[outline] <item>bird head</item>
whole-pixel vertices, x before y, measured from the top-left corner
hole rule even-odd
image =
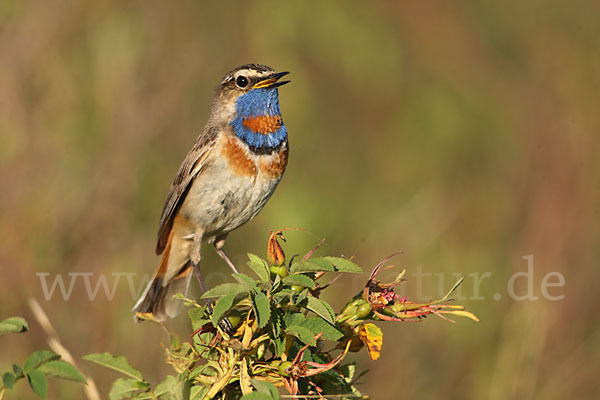
[[[257,64],[249,64],[237,68],[227,73],[215,91],[211,119],[215,122],[225,122],[233,127],[236,135],[245,141],[251,148],[276,148],[288,137],[281,116],[278,97],[278,88],[290,82],[279,80],[289,72],[276,72],[270,67]]]

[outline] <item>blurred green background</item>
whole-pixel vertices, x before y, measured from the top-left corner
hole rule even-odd
[[[306,232],[288,232],[287,254],[305,252],[322,237],[329,239],[322,254],[353,256],[367,270],[397,249],[406,252],[394,261],[408,270],[407,295],[433,297],[451,286],[457,275],[466,275],[462,303],[480,316],[480,324],[463,319],[452,325],[434,317],[420,324],[384,324],[384,354],[376,363],[363,354],[352,356],[370,371],[358,387],[376,399],[422,398],[517,399],[594,398],[600,393],[597,372],[600,362],[600,333],[597,319],[600,191],[600,31],[598,2],[545,0],[500,3],[431,1],[423,2],[305,1],[301,2],[17,1],[0,2],[0,188],[0,318],[21,314],[31,322],[30,334],[0,338],[0,371],[34,350],[47,347],[46,338],[27,306],[29,296],[38,299],[74,357],[102,351],[124,354],[155,383],[172,370],[163,363],[164,334],[156,325],[133,323],[130,310],[135,300],[124,277],[110,300],[101,288],[94,300],[90,300],[82,277],[75,281],[69,301],[57,292],[46,301],[38,272],[49,273],[48,284],[60,273],[69,284],[69,273],[90,273],[93,287],[103,273],[112,288],[115,273],[126,273],[151,274],[157,263],[154,248],[159,215],[172,177],[208,117],[213,89],[227,70],[252,61],[291,71],[292,83],[280,89],[280,102],[292,146],[286,175],[262,214],[229,237],[227,251],[239,266],[248,251],[264,254],[269,229],[304,226]],[[514,301],[506,287],[513,274],[527,270],[526,255],[534,255],[533,293],[539,300]],[[211,285],[227,279],[225,264],[207,247],[202,265]],[[367,277],[342,280],[325,298],[339,308]],[[95,379],[104,397],[117,375],[79,360],[80,368]],[[50,381],[50,398],[83,398],[79,385]],[[542,297],[541,282],[550,271],[563,274],[565,286],[548,288],[551,295],[565,298],[554,302]],[[180,333],[190,332],[184,317],[170,324]],[[525,277],[514,281],[517,295],[528,292]],[[16,398],[32,398],[30,390],[21,384]],[[420,279],[411,276],[416,270],[433,276]]]

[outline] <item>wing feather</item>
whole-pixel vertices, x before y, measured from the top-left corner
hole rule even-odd
[[[196,175],[200,172],[205,164],[206,158],[216,143],[216,139],[218,132],[218,128],[208,128],[202,132],[180,166],[179,170],[172,183],[164,205],[159,225],[158,238],[156,248],[156,253],[161,254],[164,250],[167,244],[174,217]]]

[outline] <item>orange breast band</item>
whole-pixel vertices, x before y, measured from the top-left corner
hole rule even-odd
[[[275,179],[281,177],[286,167],[288,159],[288,149],[286,148],[281,150],[277,153],[267,158],[267,160],[261,160],[259,164],[261,171],[268,175],[270,178]]]
[[[239,144],[239,139],[232,137],[227,137],[223,145],[222,153],[234,173],[238,175],[249,176],[255,176],[257,173],[257,168],[255,162],[249,157],[247,153]]]
[[[267,134],[272,133],[278,131],[281,127],[282,121],[280,116],[272,116],[267,115],[263,116],[250,117],[242,121],[242,125],[256,133]]]

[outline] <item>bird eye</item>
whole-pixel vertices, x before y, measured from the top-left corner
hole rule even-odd
[[[248,84],[248,79],[244,76],[240,76],[236,78],[236,83],[238,87],[243,88],[247,86]]]

